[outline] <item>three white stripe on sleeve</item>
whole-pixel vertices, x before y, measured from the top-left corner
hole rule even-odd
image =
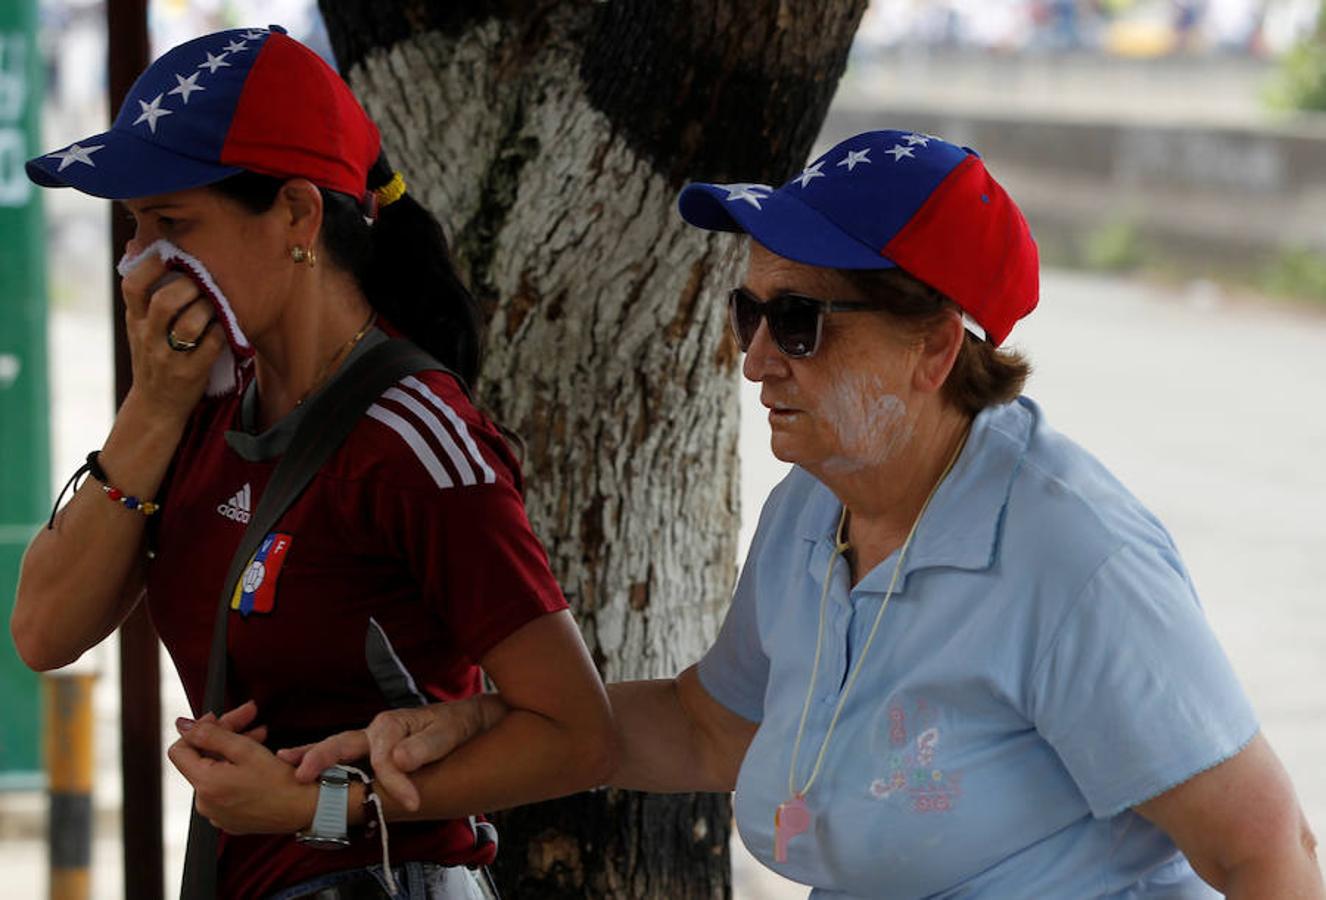
[[[454,487],[455,482],[431,445],[420,431],[420,425],[431,435],[444,452],[464,485],[496,482],[495,472],[483,457],[464,420],[423,382],[412,375],[400,382],[413,393],[394,387],[387,390],[381,397],[399,404],[410,414],[410,419],[392,409],[375,402],[366,413],[395,431],[411,449],[439,488]]]

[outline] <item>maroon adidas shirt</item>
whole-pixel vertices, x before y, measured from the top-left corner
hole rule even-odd
[[[260,563],[248,569],[229,611],[227,708],[255,699],[273,749],[317,740],[341,730],[362,727],[389,705],[365,658],[365,638],[371,617],[380,626],[411,686],[431,702],[462,698],[481,690],[480,658],[507,636],[536,617],[567,607],[522,507],[519,466],[494,426],[474,409],[453,377],[440,371],[405,378],[382,395],[273,531]],[[248,521],[293,431],[297,412],[264,435],[247,434],[240,426],[252,414],[252,394],[246,403],[235,397],[204,401],[191,419],[164,486],[156,558],[148,564],[148,607],[196,712],[202,704],[212,623],[223,579]],[[256,897],[326,872],[381,862],[379,840],[351,833],[355,844],[344,851],[305,849],[290,836],[221,836],[218,890],[223,897]],[[469,820],[390,824],[392,862],[482,863],[490,861],[492,847],[477,848]]]

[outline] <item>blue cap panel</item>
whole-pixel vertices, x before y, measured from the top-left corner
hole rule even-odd
[[[965,150],[936,138],[902,131],[875,131],[855,136],[833,147],[780,189],[796,195],[846,232],[877,251],[884,247],[913,217],[949,173],[968,156]],[[806,178],[812,172],[819,176]]]
[[[78,141],[68,147],[27,161],[26,172],[35,183],[47,187],[70,186],[95,196],[120,199],[168,192],[211,183],[241,170],[221,163],[222,150],[247,78],[270,33],[263,29],[234,29],[204,36],[177,46],[155,61],[133,84],[110,130]]]
[[[969,151],[935,138],[911,132],[891,130],[868,132],[849,139],[832,148],[779,188],[757,184],[691,184],[679,195],[679,212],[689,223],[708,230],[744,231],[781,256],[808,264],[839,268],[888,268],[893,265],[879,251],[906,225]]]

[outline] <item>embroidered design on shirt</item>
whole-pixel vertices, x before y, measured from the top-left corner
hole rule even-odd
[[[233,521],[243,524],[248,524],[251,517],[251,489],[250,484],[246,482],[240,490],[228,500],[218,505],[216,509],[219,514]]]
[[[907,715],[900,703],[889,706],[888,713],[889,750],[887,756],[889,771],[884,777],[875,778],[869,785],[870,795],[878,800],[904,801],[914,813],[946,812],[954,808],[961,793],[961,773],[943,768],[938,757],[941,741],[941,729],[932,723],[936,717],[924,701],[917,701],[913,726],[926,726],[912,739],[909,733]]]
[[[280,571],[292,542],[292,535],[272,532],[268,534],[255,552],[239,581],[232,596],[230,607],[246,617],[251,613],[270,614],[274,609],[276,598],[275,590]]]

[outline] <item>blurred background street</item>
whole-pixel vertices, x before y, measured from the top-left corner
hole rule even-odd
[[[1012,334],[1036,367],[1027,392],[1044,406],[1050,422],[1100,457],[1169,526],[1190,568],[1211,621],[1289,771],[1318,837],[1326,836],[1326,604],[1319,568],[1326,541],[1326,472],[1319,463],[1326,427],[1326,115],[1300,107],[1326,107],[1326,61],[1317,0],[873,0],[821,139],[821,147],[869,126],[923,130],[975,147],[1026,211],[1046,261],[1040,309]],[[69,191],[44,192],[49,264],[53,492],[106,434],[112,415],[108,206]],[[100,3],[50,0],[41,4],[49,80],[42,145],[58,147],[105,122],[103,9]],[[93,897],[120,898],[119,689],[110,641],[82,663],[95,670],[96,762]],[[158,49],[215,28],[283,21],[295,37],[326,47],[308,2],[153,2],[153,35]],[[45,795],[33,790],[0,790],[0,896],[28,898],[46,894]],[[757,390],[742,387],[743,552],[764,497],[786,468],[771,457]],[[167,764],[165,782],[168,895],[178,883],[189,801],[185,784]],[[747,900],[784,900],[808,893],[752,862],[737,845],[735,894]],[[168,659],[162,658],[163,723],[188,712]]]

